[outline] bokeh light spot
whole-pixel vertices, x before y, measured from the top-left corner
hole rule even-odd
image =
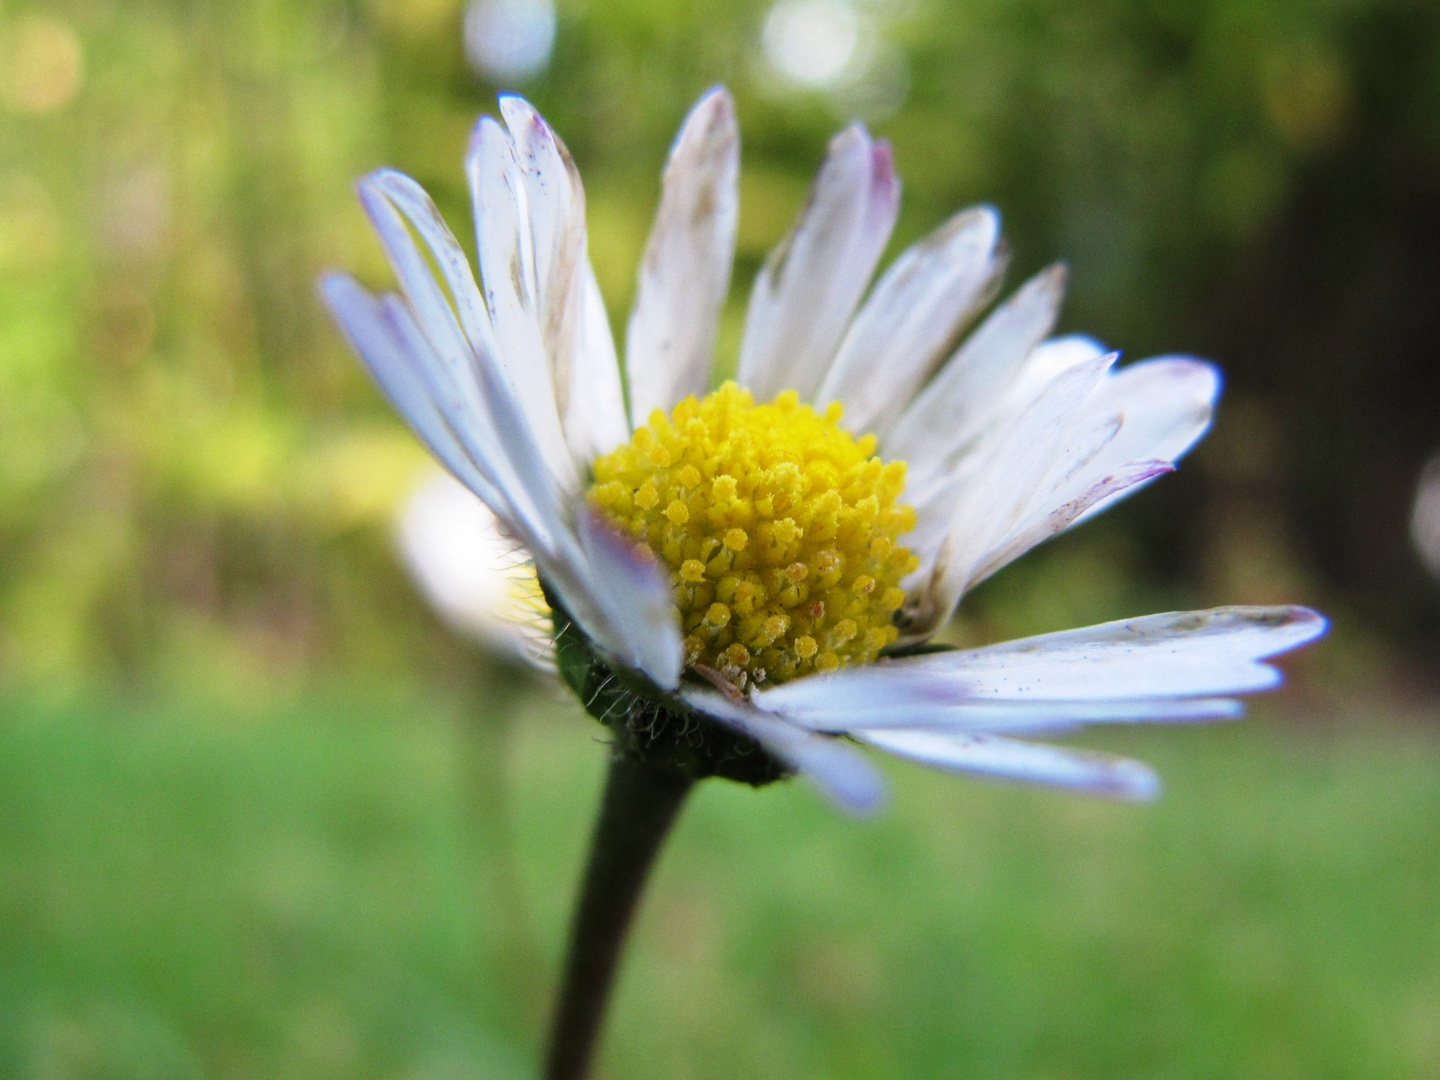
[[[801,86],[819,89],[836,86],[852,75],[853,62],[861,45],[862,22],[856,10],[842,0],[781,0],[770,9],[763,24],[762,43],[768,61],[781,75]]]
[[[59,252],[62,224],[53,200],[38,180],[26,174],[0,175],[0,273],[48,270]]]
[[[1263,102],[1268,118],[1289,145],[1301,151],[1321,149],[1333,143],[1347,126],[1351,105],[1351,90],[1348,75],[1341,61],[1324,49],[1292,47],[1268,56],[1264,65]]]
[[[464,24],[464,44],[467,57],[478,74],[493,81],[521,81],[542,73],[549,65],[556,35],[556,13],[553,0],[472,0],[466,10]]]
[[[17,112],[40,115],[60,109],[75,97],[83,83],[83,53],[77,37],[67,24],[53,17],[34,15],[17,18],[0,36],[0,97],[8,107]]]

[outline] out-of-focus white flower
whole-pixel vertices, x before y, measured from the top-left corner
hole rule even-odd
[[[1326,621],[1304,607],[1232,608],[1151,616],[969,650],[935,650],[925,644],[970,588],[1034,546],[1163,475],[1207,431],[1220,377],[1208,362],[1173,355],[1116,368],[1116,355],[1086,336],[1052,337],[1065,278],[1059,267],[1042,272],[984,317],[1005,265],[996,212],[983,206],[960,213],[906,251],[871,285],[898,211],[899,189],[888,146],[855,125],[835,137],[799,220],[754,281],[734,382],[709,393],[717,321],[728,290],[738,211],[738,131],[729,94],[716,89],[697,104],[673,145],[626,335],[628,408],[604,307],[587,256],[581,179],[558,137],[524,100],[502,98],[504,124],[482,117],[466,164],[477,221],[481,288],[456,241],[415,181],[387,169],[361,180],[360,193],[406,294],[374,297],[344,274],[321,283],[327,303],[386,394],[428,446],[526,548],[555,607],[558,667],[595,715],[674,753],[675,767],[733,776],[724,754],[696,762],[696,729],[739,731],[853,810],[877,806],[884,785],[856,741],[934,766],[1130,798],[1152,796],[1158,781],[1144,765],[1017,739],[1104,721],[1171,721],[1236,716],[1235,694],[1275,687],[1281,674],[1264,660],[1319,637]]]
[[[478,74],[497,82],[523,81],[540,74],[548,67],[554,46],[557,18],[553,0],[471,0],[465,11],[463,37],[466,56]]]
[[[540,592],[533,565],[518,542],[507,536],[493,512],[453,477],[438,470],[422,482],[402,507],[397,522],[397,539],[406,565],[429,603],[452,628],[494,652],[553,671],[548,633],[550,616]]]
[[[1432,575],[1440,580],[1440,455],[1436,455],[1428,461],[1422,472],[1417,486],[1410,523],[1412,542],[1423,563]]]

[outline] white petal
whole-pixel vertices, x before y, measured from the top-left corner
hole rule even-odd
[[[1034,487],[1019,521],[1006,536],[995,540],[976,565],[966,590],[1050,537],[1094,515],[1173,469],[1173,463],[1208,429],[1220,376],[1210,364],[1188,358],[1163,358],[1132,365],[1101,379],[1071,420],[1048,476]],[[1070,357],[1057,371],[1073,370],[1085,361]]]
[[[378,230],[415,310],[423,314],[422,325],[433,319],[437,325],[450,323],[449,310],[438,310],[443,301],[428,269],[407,233],[394,227],[399,223],[378,204],[385,199],[422,238],[441,272],[465,335],[472,349],[494,349],[494,340],[485,306],[466,256],[426,192],[411,178],[392,169],[382,169],[359,181],[359,194]]]
[[[425,445],[464,484],[493,507],[508,507],[497,488],[477,467],[448,426],[419,371],[419,363],[389,328],[375,299],[349,275],[334,273],[322,277],[319,292],[356,353],[361,357],[384,394]]]
[[[1023,514],[1029,498],[1037,486],[1058,468],[1066,468],[1073,418],[1105,376],[1115,359],[1115,354],[1106,354],[1072,366],[1050,381],[1026,408],[989,434],[983,445],[973,453],[973,477],[960,495],[952,529],[969,529],[959,540],[978,557],[989,537],[1006,535]],[[906,484],[917,507],[928,505],[923,483]]]
[[[599,456],[609,452],[628,440],[630,433],[625,408],[615,347],[602,296],[587,258],[583,271],[582,304],[578,329],[579,337],[573,360],[572,385],[584,390],[570,395],[564,419],[565,435],[576,460],[587,466]]]
[[[1221,385],[1220,373],[1211,363],[1187,357],[1163,357],[1132,364],[1118,370],[1102,383],[1084,407],[1084,412],[1114,412],[1124,417],[1120,433],[1095,461],[1095,472],[1110,470],[1121,464],[1148,459],[1175,463],[1208,431]],[[1144,485],[1136,485],[1100,500],[1081,515],[1080,520],[1091,518]]]
[[[907,490],[919,518],[926,519],[921,536],[936,535],[932,515],[951,513],[938,549],[911,547],[922,560],[905,613],[911,633],[924,633],[949,616],[965,591],[974,584],[989,555],[1024,522],[1027,502],[1036,487],[1064,455],[1064,439],[1071,420],[1115,358],[1112,353],[1078,364],[1053,379],[1031,405],[977,453],[972,470],[961,473],[962,485],[950,484],[928,492]]]
[[[513,393],[526,388],[526,381],[515,377],[515,365],[507,363],[507,350],[514,345],[497,337],[462,252],[428,197],[411,179],[391,170],[382,170],[362,180],[358,186],[361,199],[375,224],[417,317],[414,324],[429,347],[412,352],[433,352],[445,371],[445,384],[468,410],[474,411],[473,390],[476,365],[485,362],[500,367]],[[540,445],[552,477],[570,487],[579,481],[561,436],[549,382],[542,369],[540,381],[531,387],[533,401],[525,407],[530,431]],[[450,299],[441,291],[409,231],[407,223],[422,237],[450,287]],[[469,435],[463,425],[455,433],[463,443]]]
[[[712,688],[687,685],[680,688],[680,697],[694,709],[757,740],[769,751],[812,783],[840,808],[855,814],[874,814],[887,801],[885,784],[875,767],[849,744],[838,738],[818,734],[796,726],[777,716],[731,700]]]
[[[546,345],[539,294],[526,177],[509,136],[491,117],[481,117],[466,160],[477,228],[477,247],[484,296],[497,344],[496,356],[555,477],[566,492],[579,491],[580,474],[562,431],[553,367],[554,354]]]
[[[549,474],[540,468],[533,477],[524,477],[500,442],[490,409],[474,382],[464,383],[447,363],[439,358],[418,328],[408,308],[395,296],[372,299],[359,285],[343,275],[333,275],[322,281],[322,293],[380,385],[415,431],[458,478],[488,502],[535,554],[561,557],[558,536],[565,531]],[[522,447],[521,466],[533,466],[534,458],[524,456]]]
[[[623,441],[627,432],[613,340],[603,309],[587,255],[584,190],[579,174],[562,140],[529,103],[515,95],[501,95],[500,106],[513,145],[524,188],[525,223],[528,227],[534,262],[534,314],[553,375],[553,395],[577,468],[583,474],[595,455]]]
[[[450,302],[439,286],[411,234],[400,208],[391,199],[385,187],[387,181],[395,185],[398,175],[383,171],[358,181],[357,193],[378,234],[415,317],[416,324],[431,352],[453,372],[469,367],[475,346],[462,331]],[[436,231],[443,231],[443,223],[439,230],[427,229],[426,238],[438,240],[442,251],[446,245]],[[473,325],[478,336],[483,334],[483,319]],[[457,293],[463,297],[468,292],[461,280]],[[442,258],[442,265],[450,266],[449,258]]]
[[[541,598],[534,567],[519,542],[505,533],[495,515],[481,500],[448,475],[437,471],[419,486],[403,506],[397,521],[397,539],[406,564],[428,602],[453,629],[495,651],[552,672],[554,668],[553,647],[547,631],[548,615]]]
[[[888,144],[874,142],[858,124],[835,136],[795,228],[773,251],[756,280],[750,298],[739,361],[738,382],[764,403],[786,389],[797,389],[803,401],[811,399],[821,382],[891,233],[899,203],[899,188]]]
[[[662,198],[640,270],[636,299],[629,323],[626,352],[633,423],[644,424],[655,408],[667,413],[687,395],[703,396],[708,389],[718,320],[727,295],[738,217],[739,136],[732,99],[719,87],[706,94],[692,110],[672,147],[665,171]]]
[[[583,506],[578,515],[579,534],[593,571],[595,586],[593,598],[615,632],[609,641],[601,643],[617,660],[645,674],[661,689],[670,690],[677,686],[684,660],[679,621],[666,571],[651,558],[642,558],[634,541],[620,534],[589,506]]]
[[[1025,701],[977,698],[956,673],[916,671],[900,663],[880,663],[820,676],[808,676],[752,695],[753,704],[816,731],[842,732],[860,728],[937,728],[970,733],[1014,733],[1056,731],[1097,723],[1126,722],[1184,722],[1237,717],[1243,705],[1234,699],[1209,697],[1141,697],[1106,699]]]
[[[846,427],[853,432],[874,432],[883,440],[964,325],[992,298],[1004,267],[1004,255],[997,251],[1000,218],[992,208],[978,207],[955,215],[947,223],[903,253],[884,273],[852,324],[815,400],[819,406],[836,400],[844,403]]]
[[[910,487],[924,489],[950,472],[956,458],[990,421],[1027,357],[1054,325],[1064,291],[1065,271],[1058,265],[1036,276],[987,317],[901,416],[882,448],[886,457],[907,460]]]
[[[1088,471],[1083,486],[1073,486],[1047,498],[1035,500],[1009,534],[992,546],[977,563],[965,588],[971,588],[1041,543],[1087,517],[1097,507],[1101,508],[1175,469],[1170,463],[1162,461],[1139,461],[1122,464],[1111,473],[1091,478]]]
[[[1326,619],[1304,607],[1228,607],[1203,611],[1160,614],[1027,638],[981,648],[900,658],[889,662],[888,668],[953,679],[972,700],[1101,700],[1241,693],[1271,688],[1281,682],[1280,672],[1261,661],[1313,641],[1326,631]]]
[[[1188,357],[1159,357],[1116,369],[1100,383],[1076,414],[1071,442],[1081,441],[1086,426],[1117,422],[1115,437],[1085,462],[1087,468],[1074,477],[1056,476],[1056,483],[1037,487],[1035,499],[1053,506],[1073,498],[1104,475],[1124,466],[1144,461],[1175,463],[1208,429],[1220,387],[1220,372],[1207,362]],[[1007,407],[1018,412],[1061,372],[1105,351],[1100,344],[1088,338],[1074,337],[1045,341],[1027,360],[1008,397]],[[1108,496],[1079,517],[1083,521],[1144,485],[1140,484]]]
[[[542,332],[548,347],[561,348],[561,323],[584,256],[584,192],[574,163],[559,137],[529,103],[516,95],[502,95],[499,100],[500,110],[510,137],[525,190],[525,217],[530,233],[537,309],[544,314]]]
[[[503,506],[491,505],[539,559],[564,557],[569,535],[558,489],[540,454],[530,429],[488,354],[476,355],[472,371],[458,371],[433,354],[405,304],[388,295],[380,299],[378,311],[396,340],[400,342],[450,432],[503,499]]]
[[[1089,335],[1073,334],[1046,339],[1036,346],[1024,360],[998,408],[1002,414],[1018,413],[1034,400],[1053,379],[1070,368],[1111,351]]]
[[[1096,482],[1094,463],[1119,433],[1124,418],[1118,414],[1096,416],[1085,413],[1085,403],[1093,397],[1115,355],[1100,355],[1069,368],[1043,386],[1023,409],[1003,413],[981,442],[962,459],[956,474],[964,483],[948,483],[931,494],[916,492],[915,499],[927,515],[953,492],[956,511],[988,492],[992,499],[998,492],[1009,513],[1005,527],[1015,527],[1027,517],[1079,496]],[[1020,478],[1012,471],[1020,459],[1029,462],[1022,488]],[[992,538],[1008,535],[1004,528],[991,529]]]
[[[950,546],[957,547],[969,524],[950,524],[942,531],[939,524],[948,503],[959,513],[989,478],[1004,476],[1000,492],[1025,496],[1008,533],[989,533],[961,591],[968,589],[1054,534],[1090,517],[1173,469],[1173,463],[1207,430],[1220,382],[1212,365],[1189,358],[1166,357],[1131,365],[1097,381],[1086,400],[1076,407],[1060,438],[1054,442],[1053,459],[1043,478],[1022,486],[1011,468],[980,457],[982,446],[956,464],[956,477],[945,486],[912,492],[919,524],[910,542],[914,550],[939,553],[939,540],[946,530],[955,533]],[[1089,338],[1075,337],[1046,341],[1029,355],[997,413],[999,424],[1053,391],[1061,377],[1070,377],[1101,354],[1101,346]],[[943,607],[955,593],[953,580],[938,607]],[[1000,520],[991,509],[979,515],[982,520]],[[972,548],[978,537],[968,536]]]
[[[1044,744],[1033,744],[992,736],[943,734],[931,731],[888,730],[855,732],[857,738],[890,752],[945,771],[971,773],[1034,784],[1061,787],[1104,797],[1143,802],[1155,798],[1161,787],[1157,776],[1141,762],[1097,755]]]
[[[586,635],[606,654],[663,677],[669,667],[652,659],[666,648],[664,633],[636,644],[633,623],[625,618],[635,603],[644,603],[648,594],[619,573],[624,567],[593,564],[605,555],[583,550],[569,523],[564,503],[510,389],[487,356],[476,357],[475,382],[466,393],[432,351],[403,304],[391,297],[375,302],[354,282],[338,275],[325,279],[321,290],[391,401],[453,473],[484,499],[534,557],[537,567]],[[612,588],[635,591],[617,599],[606,592]]]
[[[550,491],[553,473],[541,469],[529,480],[515,474],[509,454],[496,441],[491,402],[484,401],[477,387],[481,369],[495,366],[500,358],[493,348],[484,314],[475,308],[475,288],[459,248],[417,184],[400,174],[384,171],[362,180],[358,186],[361,199],[374,222],[410,301],[409,309],[385,296],[370,311],[385,326],[409,366],[429,388],[428,396],[456,441],[504,498],[512,525],[548,552],[558,513],[552,508],[538,516],[532,510],[536,493]],[[467,315],[463,334],[449,302],[439,288],[405,225],[407,215],[430,246],[438,263],[445,268],[460,312]],[[526,446],[533,442],[533,428],[527,428]]]

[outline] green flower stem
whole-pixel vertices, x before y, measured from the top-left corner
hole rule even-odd
[[[601,810],[592,839],[591,850],[573,922],[563,980],[553,1021],[544,1075],[545,1080],[584,1080],[588,1075],[624,941],[652,865],[694,782],[676,773],[661,771],[618,752],[611,760]]]

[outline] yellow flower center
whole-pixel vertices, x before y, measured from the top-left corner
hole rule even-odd
[[[590,500],[615,523],[635,536],[668,566],[684,630],[687,664],[711,667],[736,685],[777,683],[799,675],[872,660],[898,636],[892,617],[905,598],[899,582],[919,561],[897,540],[916,525],[913,508],[897,501],[904,488],[906,463],[880,461],[873,434],[857,439],[839,425],[843,408],[836,402],[820,414],[788,390],[771,403],[756,406],[750,393],[728,383],[701,401],[691,397],[677,404],[670,419],[657,409],[629,443],[595,460]]]

